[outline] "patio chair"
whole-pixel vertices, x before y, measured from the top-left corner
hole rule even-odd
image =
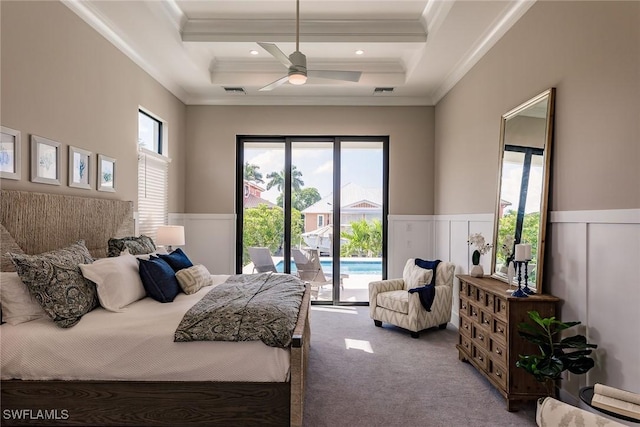
[[[275,272],[277,271],[275,266],[269,249],[265,247],[249,247],[248,250],[251,260],[254,265],[253,270],[258,273],[267,272]]]
[[[292,248],[291,251],[296,267],[299,278],[311,285],[312,292],[317,298],[317,295],[324,285],[332,284],[332,280],[326,276],[322,269],[317,250],[309,250],[309,257],[306,256],[300,249]]]

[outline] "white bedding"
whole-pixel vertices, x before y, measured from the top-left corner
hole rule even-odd
[[[150,298],[145,298],[126,307],[122,313],[116,313],[97,308],[85,315],[78,324],[68,329],[59,328],[49,319],[40,319],[16,325],[3,324],[0,328],[1,340],[1,379],[50,380],[118,380],[283,382],[289,379],[290,357],[288,349],[270,347],[260,342],[173,342],[175,330],[186,311],[215,286],[225,281],[228,275],[213,275],[214,283],[191,295],[180,293],[172,303],[162,304]]]

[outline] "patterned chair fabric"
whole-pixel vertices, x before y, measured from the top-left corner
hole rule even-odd
[[[446,325],[450,321],[452,306],[453,282],[455,271],[455,264],[442,262],[437,266],[436,277],[436,292],[434,301],[430,312],[426,311],[421,304],[418,293],[409,294],[405,287],[404,279],[393,279],[370,282],[369,288],[370,317],[375,321],[388,323],[411,331],[415,337],[419,331],[436,326]],[[414,263],[415,259],[411,259],[406,263]]]
[[[599,415],[568,404],[551,397],[546,397],[543,402],[538,404],[536,415],[536,422],[539,427],[553,427],[557,426],[570,427],[597,426],[616,427],[621,427],[625,425]]]

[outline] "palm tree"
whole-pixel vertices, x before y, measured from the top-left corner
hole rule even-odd
[[[246,162],[244,168],[244,179],[248,181],[253,181],[259,183],[265,183],[262,177],[262,173],[257,170],[261,167],[260,166]]]
[[[276,187],[278,191],[282,191],[284,187],[285,179],[285,173],[284,169],[280,172],[273,172],[269,173],[266,177],[271,180],[267,184],[267,190],[271,189],[272,187]],[[301,178],[302,172],[298,171],[296,166],[292,165],[291,171],[291,175],[292,187],[293,191],[299,191],[304,186],[304,182]]]

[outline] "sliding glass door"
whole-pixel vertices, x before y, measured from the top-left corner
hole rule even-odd
[[[238,137],[237,211],[238,215],[237,271],[246,273],[273,270],[297,275],[311,286],[314,304],[366,304],[368,300],[368,282],[386,277],[386,270],[387,162],[388,142],[386,138],[326,137]],[[269,255],[260,257],[257,252]]]

